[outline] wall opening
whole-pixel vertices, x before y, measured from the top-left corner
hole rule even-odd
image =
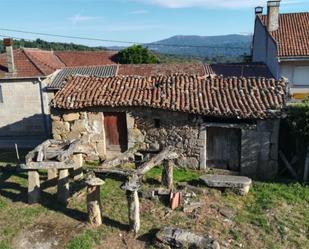
[[[106,149],[112,151],[119,151],[123,152],[128,149],[127,148],[128,142],[127,127],[126,118],[126,113],[122,112],[108,112],[104,113],[104,125],[105,133],[106,145]]]
[[[208,168],[216,168],[234,171],[240,171],[241,132],[241,129],[220,128],[216,127],[207,128],[207,145],[206,149],[207,159],[206,163]]]

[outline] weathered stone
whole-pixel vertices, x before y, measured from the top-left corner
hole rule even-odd
[[[52,169],[48,169],[48,180],[51,180],[59,178],[58,177],[58,170],[56,169],[50,168]]]
[[[219,209],[219,213],[223,216],[229,219],[233,218],[235,215],[235,211],[233,209],[225,207]]]
[[[72,156],[72,160],[74,161],[73,176],[74,180],[78,180],[82,178],[83,176],[83,155],[81,154],[77,154]]]
[[[206,236],[198,235],[190,231],[176,228],[166,227],[162,229],[156,234],[156,239],[158,244],[162,244],[168,246],[172,248],[187,248],[208,249],[220,249],[220,246],[218,242],[213,239],[209,236]]]
[[[81,138],[81,133],[79,131],[73,130],[72,131],[65,134],[63,134],[63,138],[65,138],[67,140],[72,140]]]
[[[66,122],[58,121],[54,121],[53,123],[52,130],[53,136],[58,135],[62,136],[64,134],[68,133],[70,130],[70,124]]]
[[[63,114],[63,120],[67,122],[69,122],[77,120],[80,118],[80,114],[78,113],[69,113],[67,114]]]
[[[87,131],[87,125],[86,120],[76,120],[73,124],[72,126],[71,124],[71,131],[73,131],[81,133]]]
[[[60,121],[61,120],[61,116],[56,114],[51,114],[50,116],[52,121]]]
[[[200,177],[200,180],[204,182],[208,187],[221,188],[228,188],[235,191],[238,194],[244,195],[248,193],[251,185],[252,184],[252,180],[250,178],[241,176],[221,175],[205,175]]]
[[[97,143],[96,142],[96,147],[98,154],[101,159],[105,159],[106,157],[106,146],[104,141],[103,140],[101,141]]]
[[[86,181],[87,187],[87,204],[88,218],[89,222],[92,226],[97,227],[101,225],[102,223],[102,207],[100,197],[100,186],[104,184],[104,181],[98,178],[91,178]]]
[[[173,189],[173,164],[171,160],[164,160],[163,166],[162,177],[162,184],[169,189]]]
[[[40,179],[39,174],[37,170],[29,170],[28,173],[28,203],[31,204],[39,202],[40,194]]]
[[[195,202],[191,203],[187,205],[186,204],[183,208],[183,211],[186,213],[191,213],[195,210],[204,206],[206,204],[203,202]]]
[[[58,175],[59,175],[58,182],[57,197],[58,201],[66,205],[68,201],[69,195],[69,173],[68,169],[60,169]]]
[[[188,168],[193,169],[199,169],[199,162],[196,158],[192,157],[190,157],[186,159],[186,163]]]

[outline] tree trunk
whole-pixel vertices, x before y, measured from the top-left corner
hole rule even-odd
[[[137,174],[139,175],[143,175],[153,168],[154,167],[158,165],[164,160],[171,160],[176,158],[179,156],[174,152],[173,152],[171,147],[168,147],[162,151],[158,154],[151,158],[148,162],[144,163],[141,167],[137,169]]]
[[[140,228],[140,211],[138,194],[137,190],[135,191],[131,191],[127,190],[126,193],[127,198],[128,202],[129,221],[130,232],[131,231],[135,233],[133,234],[137,234]]]
[[[173,189],[173,163],[169,160],[164,160],[163,166],[162,177],[162,185],[168,188],[169,189]]]

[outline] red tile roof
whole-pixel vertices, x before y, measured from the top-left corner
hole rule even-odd
[[[205,115],[205,116],[229,118],[250,119],[263,119],[273,117],[278,114],[285,104],[286,88],[286,82],[272,79],[256,78],[226,78],[218,77],[214,78],[185,75],[175,75],[171,76],[156,76],[148,77],[126,76],[121,76],[106,78],[102,78],[79,76],[71,77],[65,87],[55,95],[52,103],[55,108],[66,109],[78,109],[103,106],[112,107],[145,107]]]
[[[279,29],[270,33],[273,38],[277,42],[278,48],[278,56],[282,57],[297,56],[309,56],[309,12],[303,13],[297,13],[279,14]],[[259,17],[264,26],[267,26],[267,15],[260,15]]]
[[[210,66],[206,64],[205,66],[201,63],[175,63],[171,64],[129,64],[119,65],[118,74],[119,75],[127,75],[147,76],[156,75],[171,75],[179,73],[180,74],[193,74],[202,76],[204,75],[208,75],[212,73]]]
[[[114,64],[115,62],[113,58],[117,53],[118,52],[110,51],[60,51],[58,52],[54,52],[57,57],[68,67],[77,67],[86,66],[96,66]]]
[[[111,51],[99,51],[101,52],[93,51],[95,52],[89,51],[82,52],[76,51],[67,51],[61,52],[45,51],[40,49],[30,48],[25,48],[21,49],[14,50],[14,58],[16,70],[16,74],[10,76],[8,73],[6,58],[6,53],[0,54],[0,78],[21,77],[37,77],[46,76],[54,72],[58,69],[66,67],[79,66],[89,66],[106,65],[112,64],[116,63],[112,61],[112,56],[116,53]]]

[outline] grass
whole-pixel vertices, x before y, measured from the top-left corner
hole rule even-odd
[[[208,234],[218,239],[220,243],[227,244],[226,248],[251,248],[284,249],[309,248],[309,186],[296,183],[272,182],[254,182],[253,187],[245,198],[229,192],[222,193],[216,190],[206,190],[206,195],[199,195],[197,198],[207,203],[202,209],[192,214],[185,214],[180,208],[172,212],[163,202],[141,199],[141,228],[138,237],[149,242],[153,237],[155,232],[163,226],[172,226],[189,229],[204,234]],[[65,249],[117,248],[137,248],[134,238],[127,238],[128,220],[127,201],[124,191],[120,188],[122,181],[118,179],[105,179],[105,183],[101,189],[101,199],[103,206],[104,225],[96,229],[92,229],[86,225],[86,202],[85,187],[79,190],[82,195],[72,198],[67,208],[63,207],[51,198],[57,189],[53,188],[44,190],[43,203],[31,206],[26,204],[27,182],[27,177],[25,173],[16,171],[14,167],[18,162],[14,157],[14,153],[0,153],[0,249],[11,249],[16,236],[30,230],[43,223],[52,224],[47,230],[49,234],[55,231],[59,234],[65,234],[62,243]],[[156,167],[145,175],[143,187],[147,189],[160,186],[162,167]],[[200,176],[199,172],[182,169],[174,169],[174,182],[194,182]],[[231,209],[235,214],[229,222],[218,212],[223,207]],[[42,172],[42,176],[46,177],[46,172]],[[76,182],[77,190],[80,183]],[[6,167],[9,163],[13,167]]]

